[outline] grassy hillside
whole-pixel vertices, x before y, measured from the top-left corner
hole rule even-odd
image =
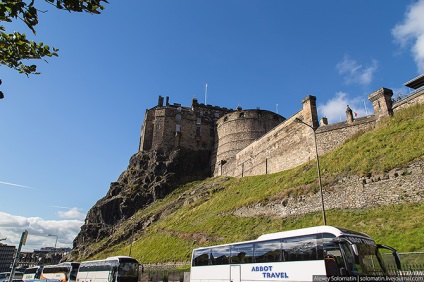
[[[161,218],[146,228],[144,234],[139,230],[133,230],[134,243],[131,248],[131,255],[143,263],[180,262],[188,261],[194,247],[254,239],[261,234],[322,224],[321,212],[308,214],[304,216],[285,218],[255,217],[236,217],[229,213],[236,208],[257,203],[265,203],[270,199],[289,194],[293,195],[313,193],[318,190],[315,160],[304,165],[288,171],[269,175],[239,178],[211,178],[204,181],[191,183],[179,188],[166,198],[155,203],[147,209],[140,212],[117,228],[116,235],[125,230],[131,230],[138,219],[161,214]],[[328,185],[343,176],[356,175],[378,174],[422,158],[424,154],[424,105],[418,105],[398,113],[392,118],[388,118],[371,132],[358,134],[338,149],[320,157],[324,185]],[[404,204],[358,210],[330,210],[326,211],[328,224],[354,229],[369,234],[378,242],[393,246],[402,252],[413,251],[424,251],[424,203],[417,204]],[[103,258],[110,255],[128,255],[130,251],[130,242],[126,241],[100,252],[95,258]],[[98,242],[92,249],[100,246],[105,242]]]

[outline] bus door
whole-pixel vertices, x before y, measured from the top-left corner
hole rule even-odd
[[[381,262],[384,266],[387,273],[391,275],[398,275],[401,271],[401,262],[399,256],[397,252],[394,248],[387,246],[379,244],[377,244],[378,252],[377,256],[381,261]]]
[[[358,275],[354,265],[355,258],[350,249],[348,242],[343,240],[338,239],[332,242],[331,242],[325,246],[324,251],[324,260],[325,264],[326,272],[328,276],[337,276]]]
[[[233,282],[241,282],[241,266],[239,265],[231,265],[230,268],[230,281]]]

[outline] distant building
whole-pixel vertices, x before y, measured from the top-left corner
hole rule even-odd
[[[17,250],[15,246],[11,246],[2,244],[0,244],[0,272],[8,272],[11,270],[11,266],[13,262],[15,254]]]
[[[58,264],[71,250],[71,248],[64,248],[44,247],[39,250],[35,250],[32,252],[25,252],[21,251],[19,255],[19,259],[16,265],[16,270],[21,271],[25,270],[26,268],[41,265]],[[17,250],[15,246],[0,244],[0,272],[10,272]]]

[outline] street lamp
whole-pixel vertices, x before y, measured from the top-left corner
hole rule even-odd
[[[316,158],[317,167],[319,184],[321,199],[322,209],[322,213],[324,225],[326,225],[326,218],[324,204],[323,191],[321,179],[320,168],[318,153],[317,143],[316,138],[316,128],[304,122],[300,119],[299,118],[295,118],[295,122],[303,124],[307,126],[313,130],[314,136],[314,142],[315,146]]]
[[[56,247],[58,239],[58,235],[47,234],[49,235],[47,236],[51,236],[56,237],[55,246],[54,247],[56,251]]]

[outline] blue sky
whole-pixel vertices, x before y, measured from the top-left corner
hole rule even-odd
[[[6,95],[0,104],[0,239],[7,238],[3,243],[18,245],[21,232],[27,229],[29,233],[26,250],[55,245],[55,238],[47,234],[58,235],[57,247],[70,247],[89,209],[108,192],[109,186],[127,167],[130,157],[137,152],[140,130],[145,110],[155,106],[159,95],[170,97],[170,102],[189,106],[193,97],[205,101],[205,84],[208,84],[207,104],[231,108],[241,106],[245,109],[258,108],[272,110],[288,118],[300,109],[302,99],[309,95],[317,96],[319,116],[326,116],[331,123],[344,120],[347,103],[360,117],[373,110],[366,96],[384,86],[395,91],[395,95],[409,93],[404,83],[424,72],[424,0],[367,1],[363,0],[290,1],[286,0],[159,0],[111,1],[101,15],[73,14],[58,10],[40,1],[47,13],[40,13],[36,37],[20,22],[5,25],[8,32],[15,30],[26,31],[29,37],[60,49],[59,57],[37,62],[41,75],[27,77],[5,67],[0,66],[1,90]]]

